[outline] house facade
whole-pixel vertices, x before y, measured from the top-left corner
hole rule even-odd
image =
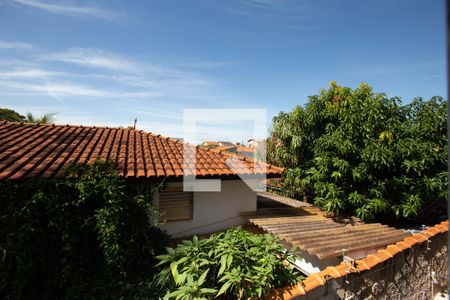
[[[167,188],[157,193],[154,197],[155,205],[165,214],[161,217],[166,220],[162,227],[169,234],[174,237],[180,237],[195,234],[209,233],[225,229],[234,226],[243,224],[249,220],[241,216],[242,212],[256,211],[257,205],[257,194],[248,185],[241,180],[237,179],[233,180],[221,180],[221,192],[183,192],[183,182],[177,182],[169,183]],[[178,202],[174,205],[170,203]]]
[[[64,178],[66,167],[72,163],[89,164],[97,160],[110,161],[117,165],[119,174],[127,180],[151,182],[158,184],[164,183],[164,189],[154,195],[154,203],[163,213],[161,227],[174,237],[178,237],[221,230],[243,223],[247,220],[240,216],[242,212],[256,211],[257,195],[240,177],[254,179],[264,177],[275,178],[280,177],[283,169],[256,161],[250,158],[223,151],[185,144],[181,141],[130,128],[91,127],[66,125],[43,125],[2,121],[0,125],[0,181],[24,180],[36,178]],[[220,191],[186,191],[183,187],[184,177],[199,179],[213,179],[220,180]]]

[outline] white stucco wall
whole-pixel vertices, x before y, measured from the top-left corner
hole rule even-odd
[[[300,258],[295,261],[294,265],[302,272],[307,275],[314,273],[317,273],[329,266],[333,266],[338,265],[342,261],[340,258],[334,257],[329,258],[325,259],[319,259],[317,256],[309,254],[308,252],[298,250],[294,253]]]
[[[178,237],[195,234],[208,233],[243,224],[248,220],[241,217],[239,213],[244,212],[255,211],[257,207],[257,194],[252,190],[241,180],[221,180],[221,192],[194,192],[193,201],[193,219],[186,221],[172,221],[164,224],[160,227],[173,237]],[[159,196],[157,192],[154,197],[155,204],[158,208],[159,202]],[[169,183],[169,186],[181,186],[183,183]]]

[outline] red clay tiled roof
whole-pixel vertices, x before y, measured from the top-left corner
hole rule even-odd
[[[201,144],[205,145],[203,144],[207,144],[209,146],[218,146],[219,144],[218,142],[212,141],[205,141]]]
[[[272,291],[272,293],[265,298],[268,299],[292,299],[306,294],[317,287],[325,285],[327,281],[337,278],[343,277],[348,274],[353,273],[357,273],[368,270],[385,261],[392,258],[397,254],[417,244],[425,242],[431,237],[441,233],[447,233],[449,224],[448,225],[448,220],[408,237],[403,240],[387,246],[383,249],[379,250],[374,254],[369,255],[363,259],[359,260],[356,260],[354,268],[349,262],[343,262],[336,266],[330,266],[318,273],[311,274],[304,280],[295,285]]]
[[[239,145],[240,146],[236,146],[238,147],[236,148],[238,152],[245,152],[254,153],[255,151],[255,149],[247,146]]]
[[[46,178],[63,177],[65,168],[72,162],[83,163],[92,163],[97,159],[111,161],[117,163],[120,174],[125,177],[137,178],[170,177],[179,177],[185,175],[196,175],[201,177],[216,176],[234,176],[238,174],[265,174],[270,177],[277,177],[281,175],[283,169],[240,156],[202,148],[189,145],[189,149],[196,150],[196,164],[194,169],[193,156],[193,151],[188,155],[189,159],[183,162],[184,144],[179,141],[139,130],[120,128],[73,126],[69,125],[45,125],[0,121],[0,180],[10,180],[34,178]],[[239,158],[239,162],[235,158],[232,163],[233,169],[227,166],[225,161],[232,156]]]
[[[227,145],[223,146],[218,146],[211,149],[215,149],[217,151],[229,151],[236,148],[235,146],[231,145]]]

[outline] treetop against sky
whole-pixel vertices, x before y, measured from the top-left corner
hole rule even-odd
[[[217,0],[167,1],[81,1],[10,0],[0,2],[0,107],[9,107],[24,115],[28,110],[38,115],[55,111],[57,123],[118,126],[129,126],[138,117],[138,128],[175,137],[182,136],[182,117],[184,108],[267,108],[269,120],[281,110],[288,111],[298,104],[305,104],[308,96],[316,94],[333,80],[342,85],[356,88],[360,82],[367,82],[377,91],[400,97],[406,102],[417,96],[428,98],[435,95],[445,95],[444,1],[404,0],[350,1],[240,0],[221,1]],[[227,122],[220,124],[203,124],[204,139],[244,141],[251,136],[251,132],[243,132],[243,125]]]

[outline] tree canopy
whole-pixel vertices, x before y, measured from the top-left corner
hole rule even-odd
[[[4,120],[14,122],[20,122],[25,120],[25,117],[21,115],[17,112],[11,109],[5,108],[0,108],[0,120]]]
[[[426,102],[421,98],[416,98],[410,103],[403,106],[399,97],[388,98],[384,93],[375,93],[369,85],[363,84],[353,90],[347,87],[342,87],[332,82],[329,89],[322,89],[318,95],[310,96],[305,106],[297,106],[290,112],[280,112],[273,120],[268,155],[271,162],[287,168],[284,183],[284,192],[292,197],[312,199],[313,203],[331,212],[352,214],[367,220],[379,215],[394,215],[399,218],[411,217],[418,213],[423,204],[433,201],[447,201],[447,170],[446,101],[436,95]]]
[[[39,117],[35,117],[32,113],[27,113],[27,115],[25,119],[26,122],[44,124],[53,124],[55,120],[55,113],[46,113],[43,115]]]
[[[26,122],[44,124],[53,124],[55,121],[55,113],[46,113],[39,117],[34,116],[32,113],[28,112],[26,116],[21,115],[17,112],[11,109],[5,108],[0,108],[0,120],[4,120],[14,122],[22,122],[22,121]]]

